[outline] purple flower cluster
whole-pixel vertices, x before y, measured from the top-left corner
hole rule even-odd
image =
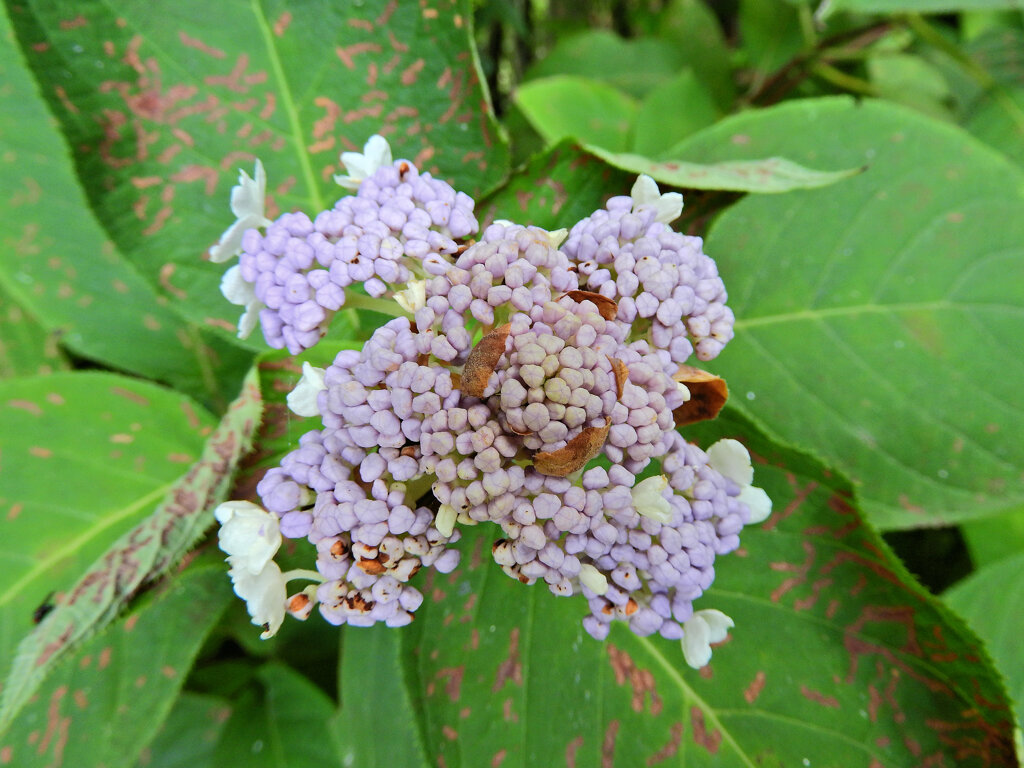
[[[314,603],[332,624],[409,623],[424,596],[409,582],[423,565],[446,573],[458,564],[459,524],[494,523],[503,531],[491,552],[504,573],[525,583],[543,582],[557,595],[583,594],[591,608],[583,626],[598,639],[619,619],[638,634],[681,638],[697,600],[714,580],[714,558],[737,548],[742,527],[751,521],[749,468],[736,470],[735,452],[719,451],[720,465],[676,431],[676,419],[691,393],[673,377],[695,351],[699,359],[712,359],[732,336],[733,319],[715,263],[703,253],[701,240],[674,232],[662,220],[667,207],[648,178],[647,197],[616,198],[573,227],[564,246],[560,234],[510,223],[493,223],[472,243],[477,227],[470,198],[400,160],[366,175],[357,192],[311,220],[293,213],[243,237],[242,277],[254,284],[268,343],[298,352],[317,342],[354,282],[376,297],[418,282],[418,298],[402,300],[407,313],[379,327],[361,349],[340,352],[314,391],[323,426],[310,432],[259,484],[258,492],[288,538],[306,537],[316,548],[319,577]]]
[[[303,213],[286,213],[270,224],[262,235],[257,228],[245,231],[239,263],[242,278],[253,286],[256,299],[265,306],[258,315],[267,343],[276,348],[286,347],[294,355],[314,345],[324,334],[334,313],[345,304],[345,289],[360,283],[369,295],[377,298],[425,273],[443,274],[463,241],[478,231],[473,199],[403,160],[379,169],[362,183],[356,195],[341,198],[332,209],[322,212],[312,220]]]
[[[725,304],[726,292],[714,261],[702,252],[702,239],[679,234],[657,219],[654,208],[635,208],[632,197],[612,197],[604,208],[574,225],[562,250],[578,264],[581,286],[618,301],[618,319],[632,326],[632,339],[646,339],[656,348],[668,351],[674,363],[684,364],[696,348],[697,358],[704,360],[715,358],[733,335],[734,315]]]

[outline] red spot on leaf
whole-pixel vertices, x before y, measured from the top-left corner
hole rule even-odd
[[[614,761],[615,743],[620,724],[619,720],[615,719],[610,722],[606,728],[601,747],[601,768],[614,768]]]
[[[716,729],[709,732],[705,723],[703,711],[699,707],[693,706],[690,711],[691,717],[691,726],[693,733],[693,739],[695,743],[704,748],[711,754],[716,754],[720,746],[722,739],[722,735],[720,731]]]
[[[567,768],[576,768],[576,754],[578,750],[582,745],[584,741],[583,736],[576,736],[567,744],[565,752],[566,762]]]
[[[216,59],[222,59],[226,58],[226,54],[223,50],[209,46],[198,39],[190,36],[183,31],[179,31],[179,38],[183,45],[193,48]]]
[[[829,696],[817,691],[811,689],[805,685],[801,685],[800,689],[801,695],[813,702],[828,708],[838,709],[840,705],[837,699],[833,696]]]
[[[753,704],[760,695],[765,686],[766,678],[764,671],[759,670],[756,674],[754,678],[745,690],[743,695],[748,704]]]
[[[279,37],[283,36],[290,24],[293,18],[291,12],[285,10],[272,25],[272,31],[275,36]]]

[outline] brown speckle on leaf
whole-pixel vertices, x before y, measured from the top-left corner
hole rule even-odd
[[[534,455],[534,467],[540,473],[551,476],[564,477],[583,468],[587,463],[599,453],[607,438],[611,426],[607,424],[602,427],[589,427],[585,428],[560,449],[549,452],[539,452]]]
[[[691,398],[673,411],[676,427],[715,418],[728,398],[728,388],[724,380],[706,371],[690,366],[682,365],[673,377],[674,380],[683,384],[689,389]]]
[[[510,324],[506,323],[490,332],[480,340],[470,353],[463,370],[461,380],[463,393],[468,396],[475,397],[482,397],[485,388],[499,360],[504,353],[506,341],[510,330]]]

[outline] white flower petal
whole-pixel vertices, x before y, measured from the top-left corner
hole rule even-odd
[[[256,574],[263,570],[279,549],[282,539],[277,516],[250,502],[244,501],[228,501],[218,506],[214,513],[221,526],[218,532],[218,546],[229,555],[229,560],[234,567]]]
[[[265,217],[265,202],[266,174],[261,162],[256,159],[255,170],[255,179],[251,178],[243,171],[239,170],[239,183],[231,189],[230,207],[237,220],[222,234],[217,244],[211,247],[209,251],[210,260],[215,263],[222,263],[240,253],[242,237],[247,229],[263,227],[271,223]]]
[[[341,153],[341,162],[348,172],[348,175],[339,174],[334,176],[335,182],[341,186],[353,190],[358,190],[362,181],[371,176],[380,168],[393,162],[391,149],[387,141],[381,136],[375,135],[370,137],[364,146],[362,153],[350,152]]]
[[[256,298],[254,286],[243,279],[239,265],[235,265],[227,270],[222,278],[220,287],[223,295],[233,304],[244,306],[245,310],[238,323],[239,328],[238,337],[243,339],[248,337],[259,322],[259,311],[265,306]]]
[[[670,522],[673,514],[670,503],[663,493],[668,487],[668,480],[665,474],[646,478],[635,485],[631,491],[633,507],[640,514],[661,523],[666,524]]]
[[[426,280],[409,281],[406,288],[395,293],[394,299],[404,311],[414,314],[419,309],[426,305]]]
[[[284,619],[287,596],[285,579],[278,565],[272,560],[266,563],[265,567],[257,573],[253,573],[237,562],[235,557],[229,557],[228,562],[232,566],[229,575],[232,580],[235,593],[245,601],[253,624],[266,627],[261,635],[261,639],[267,639],[277,633]]]
[[[761,523],[770,516],[772,508],[772,502],[769,496],[763,489],[752,486],[746,486],[741,491],[737,499],[746,504],[750,510],[750,524]]]
[[[734,624],[733,620],[722,612],[712,609],[695,612],[691,617],[683,623],[684,636],[682,640],[682,646],[684,657],[688,665],[695,669],[700,669],[709,663],[712,653],[711,644],[720,642],[726,638],[728,631]]]
[[[578,576],[580,584],[584,586],[597,595],[602,595],[606,593],[608,589],[608,582],[606,576],[600,572],[597,568],[590,564],[583,564],[580,569]]]
[[[558,249],[568,236],[568,229],[562,228],[557,230],[549,231],[548,236],[551,248]]]
[[[653,207],[656,211],[655,220],[667,224],[678,218],[681,214],[683,206],[683,199],[681,193],[669,193],[661,194],[657,184],[652,177],[643,174],[638,177],[631,191],[631,197],[634,201],[633,210],[637,212],[641,207],[648,208]]]
[[[446,537],[450,537],[454,529],[458,514],[455,508],[447,504],[442,504],[435,518],[434,526],[440,533]]]
[[[750,485],[753,480],[753,470],[749,453],[745,447],[739,441],[731,439],[722,439],[711,446],[707,451],[709,465],[724,476],[732,480],[742,487]]]
[[[307,362],[303,362],[303,376],[295,388],[288,394],[286,401],[289,409],[297,415],[309,417],[320,415],[318,403],[318,393],[327,389],[324,378],[326,370],[313,366]]]

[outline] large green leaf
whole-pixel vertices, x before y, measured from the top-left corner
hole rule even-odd
[[[863,13],[893,13],[897,12],[936,13],[989,9],[1012,8],[1016,9],[1020,7],[1019,0],[830,0],[820,6],[819,16],[824,19],[839,11],[847,11]]]
[[[254,371],[217,428],[185,398],[152,386],[110,375],[69,374],[12,382],[4,388],[3,434],[12,436],[5,451],[4,480],[11,492],[2,555],[10,562],[0,586],[0,604],[4,613],[1,659],[13,660],[0,697],[0,733],[22,707],[56,663],[78,642],[110,622],[139,590],[178,562],[212,524],[211,508],[227,495],[236,466],[249,447],[260,418],[260,398]],[[35,602],[47,590],[63,590],[56,607],[29,633],[27,629]],[[207,437],[198,461],[196,440]],[[10,652],[22,634],[16,653]]]
[[[283,0],[187,0],[157,7],[147,0],[126,0],[113,5],[93,0],[64,6],[43,0],[9,0],[17,38],[68,140],[94,210],[115,243],[164,294],[192,318],[217,327],[237,322],[236,310],[221,298],[217,285],[224,268],[201,262],[203,253],[232,220],[227,203],[240,166],[251,173],[255,156],[261,158],[267,169],[271,213],[300,207],[315,216],[343,192],[332,182],[340,151],[360,148],[371,134],[383,133],[393,142],[395,153],[442,177],[456,177],[461,188],[472,194],[504,177],[508,151],[488,107],[471,46],[469,0],[438,0],[428,3],[363,2],[302,4]]]
[[[171,707],[203,640],[232,596],[219,562],[200,566],[176,575],[154,594],[154,599],[93,638],[59,664],[49,680],[0,739],[0,750],[4,763],[23,768],[64,765],[80,768],[130,766],[159,728]]]
[[[976,656],[976,638],[937,600],[918,587],[877,536],[861,524],[846,483],[806,456],[772,446],[741,420],[699,430],[702,445],[718,434],[747,435],[749,448],[766,462],[756,466],[756,479],[773,497],[776,513],[763,527],[744,532],[741,550],[716,562],[716,582],[695,607],[721,609],[737,622],[727,642],[716,649],[710,667],[698,673],[685,666],[679,644],[658,638],[638,638],[618,626],[606,642],[596,642],[580,630],[583,600],[553,597],[543,586],[526,587],[508,578],[490,560],[489,545],[500,534],[489,524],[467,531],[461,566],[449,576],[432,575],[421,587],[428,597],[411,627],[401,630],[405,670],[396,670],[389,643],[358,642],[359,654],[349,642],[360,630],[347,631],[342,681],[362,680],[356,691],[342,691],[362,706],[386,708],[403,693],[381,694],[404,682],[411,692],[417,732],[422,733],[429,763],[448,766],[641,765],[732,766],[784,765],[1013,766],[1012,727],[1006,697],[993,670]],[[396,731],[390,725],[365,751],[388,756],[392,739],[405,738],[411,726],[405,723]]]
[[[204,402],[223,407],[224,391],[238,387],[238,372],[248,369],[246,352],[213,333],[179,317],[119,253],[93,217],[70,162],[66,146],[11,41],[11,31],[5,13],[0,13],[0,140],[0,198],[8,214],[0,222],[0,290],[52,336],[51,350],[57,340],[77,355],[176,386]],[[50,86],[50,95],[67,93],[62,82]],[[5,341],[13,343],[17,335],[4,332]],[[131,213],[131,204],[125,204],[123,213]]]
[[[1016,705],[1018,725],[1024,729],[1024,666],[1021,655],[1021,639],[1024,634],[1024,553],[1019,553],[984,567],[944,594],[946,602],[963,617],[984,641],[998,668],[1006,678],[1006,684]]]
[[[213,762],[214,751],[231,711],[230,705],[219,697],[188,692],[183,692],[177,699],[157,735],[141,754],[136,766],[140,768],[218,768]],[[224,586],[223,579],[220,586]]]
[[[803,163],[830,166],[871,164],[866,173],[824,189],[744,199],[720,216],[704,247],[719,263],[737,319],[735,339],[712,366],[730,382],[737,405],[786,439],[805,445],[852,475],[872,521],[886,527],[910,527],[997,513],[1024,501],[1024,443],[1018,439],[1024,424],[1018,386],[1024,367],[1015,350],[1024,330],[1024,172],[961,131],[888,104],[838,98],[795,102],[729,119],[694,137],[683,149],[683,157],[708,162],[781,154]]]
[[[599,80],[572,75],[557,75],[524,83],[517,90],[515,96],[516,104],[540,135],[550,144],[567,138],[604,147],[611,151],[624,151],[632,147],[632,131],[638,108],[636,100],[613,86]]]

